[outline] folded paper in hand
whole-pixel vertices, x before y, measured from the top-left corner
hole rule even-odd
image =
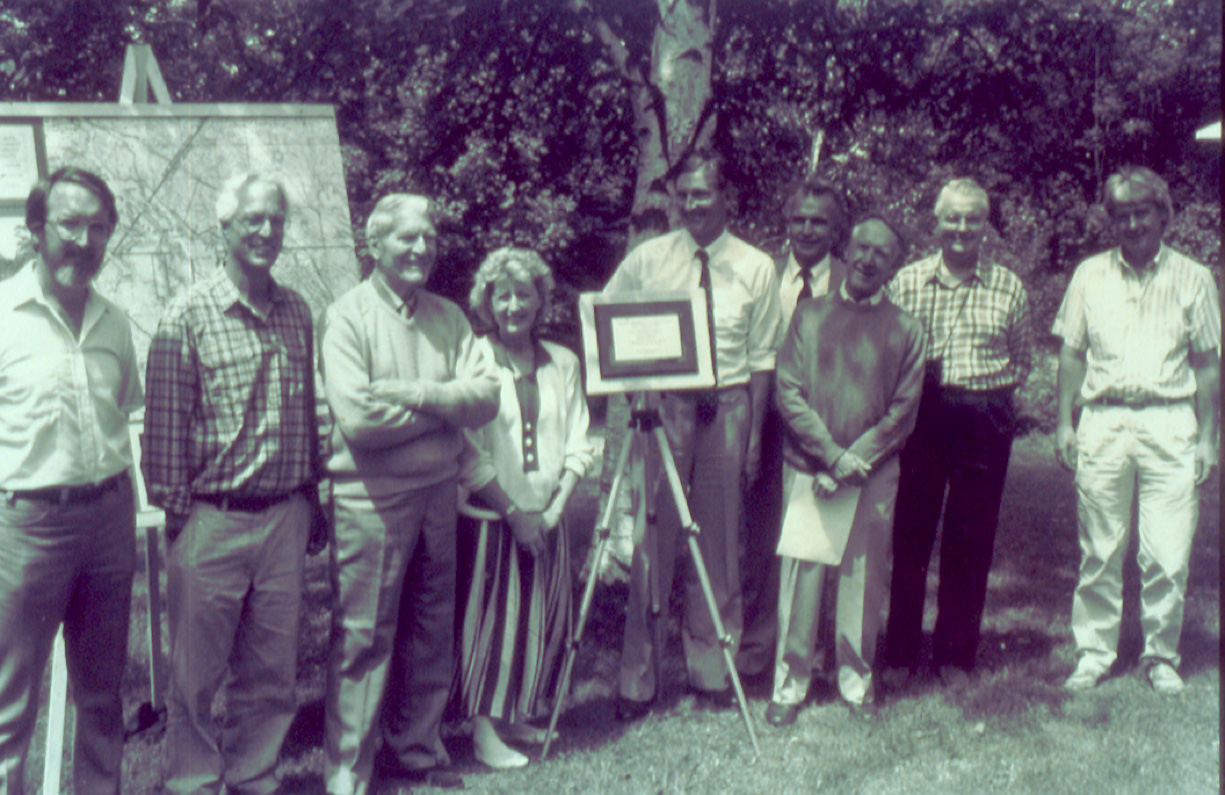
[[[840,564],[854,518],[862,489],[857,486],[841,486],[829,499],[818,499],[813,492],[813,476],[788,468],[784,478],[785,511],[777,550],[777,554],[806,561],[831,565]]]

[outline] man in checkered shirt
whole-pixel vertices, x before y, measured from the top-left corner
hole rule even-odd
[[[989,216],[988,194],[971,179],[954,179],[943,187],[935,203],[936,233],[941,251],[902,269],[890,284],[890,300],[922,321],[926,333],[927,371],[915,429],[903,450],[893,530],[894,565],[886,640],[886,684],[901,688],[917,668],[928,567],[942,511],[943,515],[937,619],[933,639],[933,666],[947,685],[962,679],[974,664],[1000,506],[1013,436],[1014,417],[1013,392],[1024,383],[1032,364],[1032,333],[1028,296],[1019,278],[1008,269],[979,255]]]
[[[225,183],[216,205],[226,250],[225,262],[172,303],[160,324],[149,352],[142,468],[151,502],[165,508],[168,545],[168,607],[171,644],[171,684],[168,701],[166,792],[178,793],[221,792],[272,793],[277,787],[274,771],[281,744],[295,714],[295,681],[299,616],[305,553],[318,499],[316,487],[320,468],[316,424],[311,313],[304,299],[272,278],[270,270],[281,251],[288,207],[284,187],[269,177],[247,173]],[[212,698],[226,676],[226,723],[219,733],[212,721]]]
[[[1199,486],[1206,481],[1216,461],[1216,400],[1219,376],[1220,308],[1216,284],[1209,269],[1161,243],[1173,212],[1167,183],[1148,168],[1125,168],[1107,180],[1103,199],[1120,246],[1087,259],[1076,268],[1052,329],[1061,339],[1056,458],[1076,474],[1079,538],[1082,555],[1071,620],[1079,661],[1064,687],[1073,691],[1093,688],[1115,661],[1122,610],[1122,572],[1134,495],[1138,492],[1139,565],[1141,572],[1140,611],[1146,642],[1140,659],[1146,678],[1157,693],[1182,692],[1184,684],[1176,669],[1191,546],[1198,519]],[[1084,406],[1078,426],[1073,427],[1073,408]]]

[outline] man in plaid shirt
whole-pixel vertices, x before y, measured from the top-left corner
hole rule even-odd
[[[176,793],[221,792],[272,793],[277,787],[274,771],[282,742],[296,711],[294,690],[304,559],[317,497],[319,462],[315,413],[312,320],[305,300],[273,279],[270,270],[282,247],[287,208],[285,191],[277,181],[248,173],[226,182],[216,205],[227,254],[222,267],[195,284],[169,307],[152,342],[147,365],[147,396],[142,468],[151,502],[165,508],[168,545],[168,607],[171,642],[171,684],[168,702],[166,791]],[[213,697],[227,672],[226,724],[218,734],[211,715]]]
[[[921,320],[926,332],[927,371],[915,429],[901,453],[901,468],[894,522],[894,564],[886,642],[886,684],[902,687],[917,667],[928,566],[943,507],[938,613],[933,640],[933,665],[947,685],[961,678],[973,667],[1014,426],[1013,392],[1024,383],[1032,364],[1032,334],[1027,293],[1019,278],[1007,268],[979,257],[989,215],[989,196],[973,179],[954,179],[944,186],[934,206],[940,252],[903,268],[889,286],[892,301]]]

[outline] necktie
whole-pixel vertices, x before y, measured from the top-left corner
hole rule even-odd
[[[697,396],[696,415],[699,424],[708,424],[712,422],[717,412],[718,400],[717,391],[718,368],[715,335],[713,294],[708,252],[700,247],[694,254],[700,265],[699,286],[704,290],[707,306],[707,320],[711,349],[712,369],[716,382],[715,389],[700,391]]]
[[[797,305],[805,299],[813,297],[810,281],[812,277],[811,270],[801,272],[802,286],[797,299]]]

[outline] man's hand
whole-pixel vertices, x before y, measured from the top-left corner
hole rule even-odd
[[[1213,467],[1217,464],[1215,446],[1212,439],[1201,438],[1197,443],[1195,451],[1195,482],[1197,486],[1203,484],[1208,478]]]
[[[1055,457],[1059,464],[1069,471],[1075,471],[1078,457],[1076,438],[1076,433],[1071,425],[1061,424],[1057,426],[1055,437]]]
[[[761,447],[760,438],[750,440],[746,453],[742,478],[742,486],[747,490],[755,485],[760,475],[761,457]]]
[[[424,391],[419,380],[387,380],[373,382],[369,388],[370,395],[378,401],[413,409],[419,409],[424,399]]]
[[[831,498],[839,487],[839,484],[828,472],[822,471],[815,474],[813,482],[813,492],[815,497],[822,500]]]
[[[311,524],[306,551],[309,556],[318,555],[327,545],[330,535],[330,524],[328,512],[324,508],[319,498],[317,486],[310,486],[315,493],[307,498],[311,509]]]
[[[180,514],[167,511],[165,514],[165,529],[167,542],[167,546],[172,545],[185,527],[189,518],[189,514]]]
[[[861,485],[872,471],[870,467],[861,457],[847,449],[834,461],[834,466],[831,475],[837,482],[849,485]]]
[[[527,512],[520,510],[514,510],[506,520],[510,526],[516,542],[525,549],[534,557],[539,555],[543,550],[545,545],[544,536],[544,524],[541,514],[536,512]]]

